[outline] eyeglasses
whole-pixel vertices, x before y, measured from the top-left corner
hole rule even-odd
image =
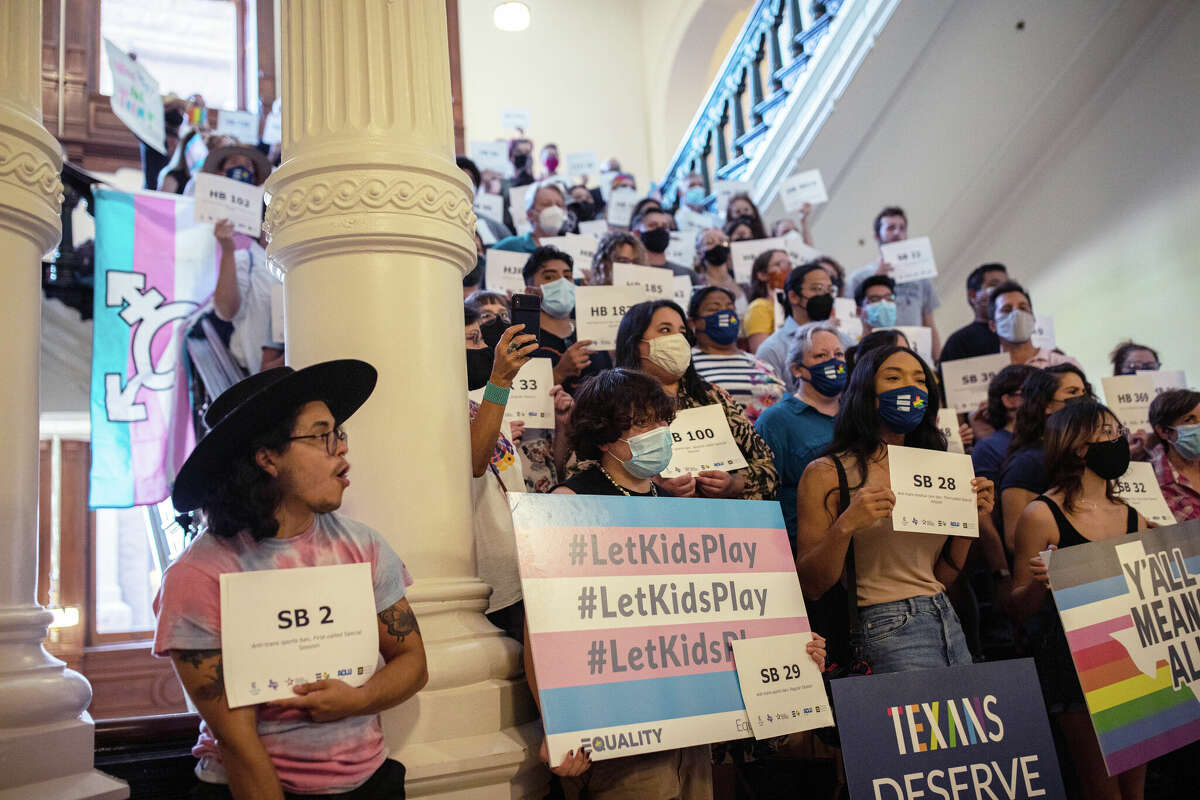
[[[1153,362],[1138,363],[1136,362],[1129,362],[1124,365],[1124,372],[1131,374],[1141,371],[1158,371],[1160,367],[1159,363]]]
[[[480,325],[486,324],[496,319],[500,319],[505,325],[510,325],[511,321],[509,315],[505,313],[499,313],[488,311],[480,311]]]
[[[320,439],[324,440],[324,446],[327,454],[334,457],[337,453],[339,443],[344,443],[348,441],[348,435],[341,427],[337,427],[332,430],[319,434],[313,434],[309,435],[288,437],[288,441],[294,441],[308,439]]]
[[[1123,425],[1116,425],[1108,423],[1101,426],[1101,432],[1107,441],[1111,441],[1121,437],[1128,437],[1129,433],[1129,429]]]
[[[863,301],[864,305],[869,305],[885,301],[890,302],[894,302],[895,298],[893,294],[878,296],[870,297],[865,297]]]

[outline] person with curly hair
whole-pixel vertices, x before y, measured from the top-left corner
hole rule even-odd
[[[611,231],[600,239],[592,259],[590,270],[585,270],[585,285],[612,285],[613,264],[618,263],[643,265],[649,263],[646,251],[638,237],[628,231]]]
[[[178,511],[200,510],[207,527],[166,570],[154,605],[158,616],[153,653],[171,660],[180,681],[201,716],[196,787],[189,796],[203,798],[283,798],[295,795],[338,794],[346,799],[404,795],[404,766],[388,758],[378,714],[412,697],[428,681],[426,658],[418,622],[405,595],[411,580],[402,561],[378,532],[337,512],[349,483],[348,438],[341,425],[370,397],[378,378],[375,368],[360,360],[339,360],[316,364],[298,371],[284,366],[244,379],[219,396],[205,414],[210,429],[180,469],[171,497]],[[333,678],[295,685],[295,696],[231,709],[226,694],[221,635],[223,619],[220,585],[221,574],[355,563],[369,564],[375,614],[375,633],[384,665],[358,688]]]

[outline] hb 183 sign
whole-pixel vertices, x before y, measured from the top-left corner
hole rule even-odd
[[[1045,798],[1055,800],[1066,797],[1032,659],[1008,661],[848,678],[832,681],[834,707],[842,746],[851,800],[952,800]]]

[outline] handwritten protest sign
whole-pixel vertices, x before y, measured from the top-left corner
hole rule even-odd
[[[746,737],[752,735],[732,659],[731,640],[808,632],[810,627],[778,503],[729,500],[522,494],[510,496],[528,624],[550,760],[558,764],[568,750],[582,748],[597,760]]]
[[[1186,523],[1056,550],[1049,564],[1052,591],[1109,775],[1117,774],[1200,739],[1200,635],[1200,519]]]
[[[160,153],[166,154],[164,110],[158,83],[146,68],[108,40],[104,39],[107,56],[113,79],[113,87],[110,103],[114,114],[140,139]]]

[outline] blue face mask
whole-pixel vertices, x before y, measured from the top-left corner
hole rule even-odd
[[[545,284],[540,287],[542,295],[541,309],[551,316],[557,318],[566,318],[575,307],[575,284],[567,278],[561,278]]]
[[[842,392],[846,384],[848,377],[845,361],[836,358],[832,358],[810,367],[806,367],[810,373],[809,382],[818,393],[827,397],[835,397]]]
[[[889,328],[895,326],[897,315],[897,308],[895,302],[885,300],[865,305],[866,321],[871,328]]]
[[[701,186],[693,186],[688,189],[685,194],[685,204],[692,206],[702,206],[706,198],[705,189]]]
[[[238,165],[229,168],[225,170],[225,176],[231,179],[253,185],[255,177],[253,172],[245,166]]]
[[[704,317],[705,326],[702,333],[719,345],[729,345],[737,340],[739,329],[739,321],[734,311],[729,309],[719,311]]]
[[[922,389],[916,386],[907,386],[890,390],[878,395],[878,410],[879,416],[884,425],[895,433],[906,434],[914,430],[921,424],[928,407],[928,394]]]
[[[1190,461],[1200,460],[1200,423],[1191,425],[1177,425],[1173,427],[1177,434],[1177,439],[1170,443],[1185,460]]]
[[[631,452],[631,459],[620,461],[629,474],[640,479],[650,478],[659,474],[670,464],[672,453],[672,437],[668,426],[662,426],[653,430],[622,440],[628,444]]]

